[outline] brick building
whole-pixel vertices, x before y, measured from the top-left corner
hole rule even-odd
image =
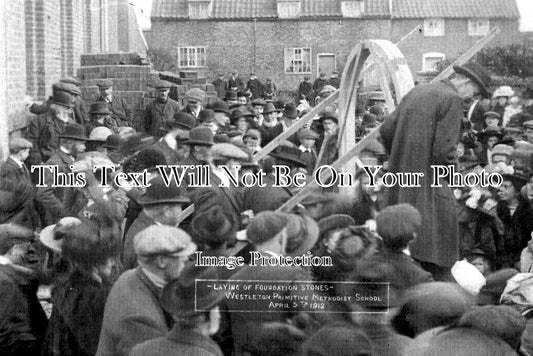
[[[7,150],[8,133],[18,135],[20,130],[26,126],[29,115],[25,109],[26,104],[47,98],[51,93],[51,85],[62,77],[75,74],[80,65],[80,57],[82,53],[94,53],[128,51],[146,52],[142,37],[138,29],[134,12],[130,7],[127,0],[26,0],[24,1],[0,1],[0,79],[0,83],[5,83],[0,89],[0,158],[4,156]]]
[[[306,74],[316,78],[321,71],[329,75],[333,69],[342,69],[348,55],[356,44],[362,39],[389,39],[394,43],[420,24],[421,31],[410,36],[400,44],[400,50],[404,53],[413,73],[424,70],[430,70],[440,59],[456,57],[470,47],[493,27],[498,26],[502,31],[493,45],[505,44],[520,40],[519,27],[519,12],[514,0],[154,0],[152,8],[151,47],[169,49],[174,53],[179,68],[203,72],[207,78],[214,78],[217,74],[237,70],[246,79],[252,70],[261,78],[270,77],[283,89],[294,90]]]

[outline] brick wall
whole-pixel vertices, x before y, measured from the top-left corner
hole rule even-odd
[[[207,46],[207,67],[203,69],[207,78],[215,80],[217,73],[227,73],[235,68],[244,80],[248,79],[250,72],[255,72],[261,80],[268,76],[283,90],[296,90],[299,83],[303,80],[304,74],[284,74],[284,47],[311,47],[312,63],[312,78],[317,77],[317,54],[322,53],[336,53],[337,69],[342,69],[350,52],[361,39],[382,38],[383,33],[390,33],[390,21],[377,19],[368,20],[354,19],[305,21],[285,21],[281,20],[265,21],[240,21],[236,22],[224,21],[169,21],[152,19],[152,35],[150,40],[153,47],[171,49],[177,55],[177,46]]]
[[[4,156],[8,153],[8,133],[15,127],[24,121],[24,108],[26,89],[26,69],[25,46],[25,3],[20,1],[12,2],[2,1],[0,4],[0,12],[6,16],[0,16],[0,54],[0,92],[0,158]]]
[[[476,37],[468,36],[468,19],[445,19],[445,37],[426,37],[421,33],[417,33],[412,35],[400,44],[399,48],[406,58],[413,75],[422,70],[422,59],[424,53],[433,52],[444,53],[447,58],[456,58],[475,44],[475,43],[483,37]],[[520,34],[518,30],[518,21],[494,20],[490,19],[490,28],[498,27],[503,31],[486,47],[505,45],[515,42],[520,42]],[[396,42],[403,36],[418,25],[424,22],[418,19],[411,20],[392,20],[392,42]]]

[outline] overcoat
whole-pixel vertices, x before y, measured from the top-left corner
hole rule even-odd
[[[174,120],[174,115],[182,109],[179,103],[169,98],[164,104],[160,102],[156,99],[149,103],[146,107],[145,113],[144,130],[148,133],[155,137],[160,137],[161,133],[159,129],[165,126],[165,122],[166,123]]]
[[[30,155],[27,160],[27,164],[31,166],[32,165],[42,164],[42,162],[46,162],[55,152],[59,147],[59,136],[64,130],[67,124],[74,123],[73,121],[65,123],[55,118],[51,111],[49,111],[44,114],[34,118],[30,122],[25,138],[33,143],[33,147],[30,151]]]
[[[130,107],[125,99],[113,93],[111,102],[107,102],[101,95],[96,101],[103,101],[107,103],[108,108],[111,112],[111,117],[116,120],[117,124],[122,127],[123,126],[131,127],[133,123],[133,118],[134,114],[132,108]]]
[[[149,280],[141,269],[137,268],[123,273],[113,286],[106,302],[101,332],[96,356],[127,356],[134,346],[148,340],[164,336],[170,329],[170,318],[162,309],[159,298],[161,291]]]
[[[432,187],[432,165],[454,165],[456,161],[456,145],[459,138],[461,121],[463,117],[462,100],[452,83],[446,80],[434,84],[420,85],[411,90],[403,99],[398,107],[385,121],[380,129],[381,136],[389,157],[389,172],[396,174],[407,172],[425,174],[420,180],[420,187],[401,187],[397,184],[387,189],[385,197],[385,205],[391,205],[402,203],[409,203],[419,210],[422,216],[422,225],[417,238],[411,245],[412,256],[416,259],[445,267],[451,267],[459,258],[458,224],[454,197],[444,178],[440,180],[440,187]]]
[[[218,345],[210,338],[193,330],[173,328],[166,336],[148,341],[133,348],[129,356],[179,356],[184,355],[207,356],[222,356],[223,354]]]

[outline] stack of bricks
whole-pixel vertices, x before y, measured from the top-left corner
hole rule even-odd
[[[207,92],[207,104],[213,103],[217,96],[212,84],[206,84],[205,78],[193,83],[182,84],[181,78],[176,74],[168,72],[159,72],[152,70],[137,53],[120,53],[118,54],[100,54],[82,55],[81,60],[82,65],[78,70],[78,76],[83,83],[81,87],[82,96],[88,107],[98,99],[99,93],[97,83],[104,79],[111,79],[113,83],[113,91],[127,101],[134,111],[134,127],[138,130],[142,130],[145,108],[155,97],[154,85],[159,79],[167,80],[175,84],[171,90],[170,97],[182,104],[186,105],[185,94],[190,88],[197,87]]]

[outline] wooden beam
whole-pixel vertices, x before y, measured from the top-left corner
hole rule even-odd
[[[287,139],[301,128],[306,124],[311,121],[317,116],[329,105],[333,104],[340,94],[338,89],[317,105],[314,108],[293,124],[285,131],[280,134],[264,147],[257,153],[253,157],[253,161],[258,161],[265,157],[276,148],[278,147],[281,142]]]
[[[453,67],[456,66],[461,66],[465,64],[479,52],[483,48],[497,36],[501,31],[498,27],[495,27],[484,37],[477,42],[469,49],[465,52],[444,70],[435,77],[431,82],[432,83],[445,79],[451,76],[454,72]]]
[[[342,157],[332,164],[331,166],[338,171],[356,155],[366,148],[369,142],[370,142],[378,137],[380,126],[378,126],[359,142]],[[300,201],[315,189],[320,187],[314,178],[309,182],[296,195],[292,197],[275,211],[281,212],[282,211],[289,211],[295,207]],[[331,177],[328,170],[319,177],[325,181]]]

